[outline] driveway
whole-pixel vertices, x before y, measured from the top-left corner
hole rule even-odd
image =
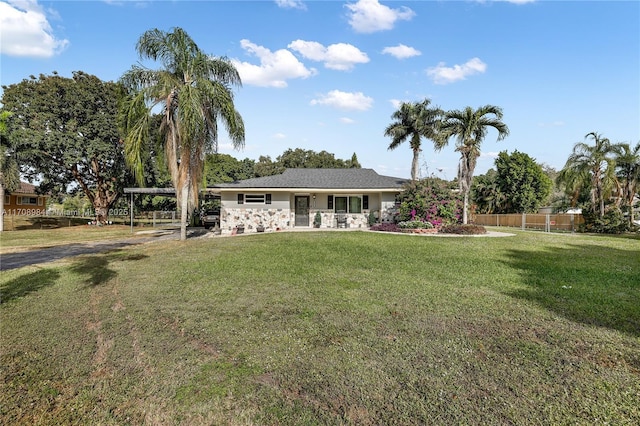
[[[85,243],[75,243],[25,251],[16,253],[11,253],[0,255],[0,271],[13,269],[36,264],[47,263],[79,255],[99,253],[135,245],[158,241],[179,239],[180,230],[151,231],[148,237],[138,237],[119,240],[102,241]],[[205,230],[197,229],[189,230],[188,236],[193,237],[200,236]]]

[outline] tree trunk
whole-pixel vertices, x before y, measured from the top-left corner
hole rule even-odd
[[[411,171],[411,180],[416,181],[418,177],[419,171],[419,154],[420,150],[415,150],[414,148],[413,153],[413,155]]]
[[[188,209],[190,193],[190,179],[186,178],[182,186],[180,203],[181,213],[181,225],[180,240],[187,240],[187,228],[189,213]]]
[[[0,232],[4,232],[4,209],[5,193],[4,184],[2,180],[2,176],[0,176]]]
[[[107,224],[108,220],[108,213],[110,205],[109,199],[106,194],[98,190],[94,198],[93,206],[95,210],[96,223],[102,225]]]
[[[468,201],[469,191],[465,189],[464,194],[463,213],[463,224],[468,224]]]

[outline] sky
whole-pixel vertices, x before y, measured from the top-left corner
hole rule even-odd
[[[490,130],[482,145],[475,175],[487,173],[499,151],[526,153],[542,164],[561,170],[576,143],[593,131],[615,142],[640,143],[640,1],[547,1],[543,0],[481,1],[390,1],[368,0],[332,1],[271,0],[251,1],[64,1],[0,0],[0,84],[11,85],[33,76],[55,72],[70,78],[73,71],[85,71],[105,81],[117,81],[134,63],[157,69],[161,64],[140,60],[134,46],[143,32],[156,28],[167,32],[178,26],[187,32],[204,53],[232,60],[244,84],[235,91],[235,105],[246,123],[245,149],[236,152],[221,127],[219,151],[241,159],[269,156],[274,160],[287,149],[325,150],[344,160],[355,154],[362,166],[389,176],[409,178],[412,154],[408,141],[390,152],[390,138],[383,135],[400,103],[427,100],[445,110],[492,105],[501,107],[511,134],[498,143],[496,131]],[[454,141],[437,153],[430,140],[422,140],[420,177],[435,176],[451,180],[457,175],[458,156]]]

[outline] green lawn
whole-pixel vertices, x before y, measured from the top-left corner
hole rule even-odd
[[[162,228],[140,227],[135,227],[133,235],[129,226],[119,225],[114,225],[103,227],[85,225],[75,225],[70,227],[50,229],[26,229],[14,231],[5,231],[0,234],[0,254],[24,251],[29,250],[56,246],[65,244],[100,241],[115,239],[131,238],[146,235],[137,232],[147,230],[160,229]]]
[[[516,236],[502,238],[468,237],[444,238],[355,232],[276,233],[225,238],[159,242],[65,262],[2,272],[0,284],[1,363],[0,424],[182,424],[186,425],[441,424],[638,424],[640,420],[640,240],[629,238],[516,232]]]

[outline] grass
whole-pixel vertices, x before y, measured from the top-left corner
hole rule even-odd
[[[0,234],[0,254],[10,253],[49,247],[66,244],[74,243],[100,241],[135,237],[138,234],[132,234],[130,226],[120,225],[113,225],[101,227],[87,225],[85,220],[85,225],[76,225],[69,227],[64,227],[49,229],[40,229],[34,228],[24,229],[17,231],[5,231]],[[135,231],[152,228],[140,228],[136,227]]]
[[[503,238],[462,237],[440,238],[357,232],[280,233],[157,243],[40,266],[3,272],[0,283],[3,299],[0,308],[1,346],[0,424],[229,424],[294,425],[304,424],[637,424],[640,420],[640,252],[639,240],[601,236],[559,235],[516,231],[516,236]]]

